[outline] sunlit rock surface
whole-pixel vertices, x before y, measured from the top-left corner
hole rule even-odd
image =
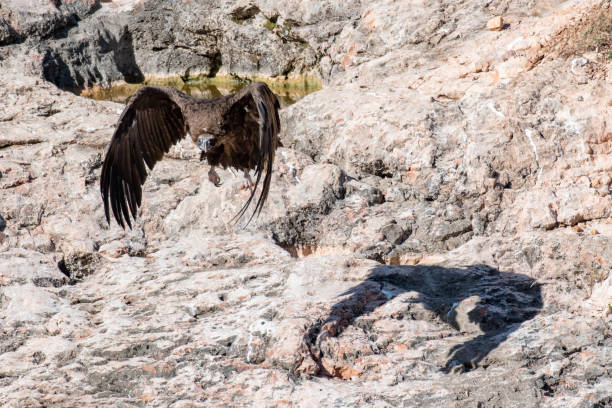
[[[606,44],[591,49],[589,33],[598,34],[611,14],[607,1],[513,1],[428,3],[358,2],[130,2],[78,3],[79,19],[59,24],[71,1],[37,17],[25,13],[26,2],[12,1],[0,7],[0,65],[0,401],[8,407],[61,406],[211,406],[604,407],[612,404],[612,200],[611,65]],[[281,111],[283,148],[278,149],[270,197],[259,219],[230,222],[247,198],[240,176],[221,170],[222,187],[212,186],[196,147],[186,140],[154,168],[145,185],[141,216],[128,232],[105,222],[98,182],[102,158],[123,105],[77,97],[46,81],[41,49],[67,50],[82,41],[92,59],[65,60],[66,85],[92,67],[90,81],[127,80],[134,67],[143,75],[182,72],[198,48],[202,72],[212,42],[222,49],[220,71],[271,76],[289,60],[323,77],[326,87]],[[105,54],[90,34],[102,23],[131,39],[134,48],[115,47]],[[265,62],[256,67],[238,50],[242,41],[252,41],[252,52]],[[486,21],[501,14],[506,25],[501,31],[486,31]],[[125,31],[125,21],[143,21]]]

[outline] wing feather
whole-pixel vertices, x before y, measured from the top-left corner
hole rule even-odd
[[[278,135],[280,131],[280,121],[278,111],[280,107],[276,97],[265,83],[258,82],[250,85],[244,88],[241,92],[237,93],[237,99],[236,104],[240,104],[244,108],[254,105],[258,115],[257,121],[259,126],[251,132],[251,137],[256,139],[258,148],[257,151],[257,159],[255,167],[255,185],[249,198],[234,219],[238,219],[244,215],[255,196],[257,188],[263,177],[263,183],[261,192],[256,202],[255,209],[247,222],[247,226],[255,216],[260,214],[264,204],[268,196],[272,177],[272,171],[276,148],[278,147],[279,143]]]
[[[157,160],[156,145],[153,141],[154,133],[150,126],[151,118],[148,111],[146,110],[140,113],[141,119],[139,122],[139,131],[142,134],[147,134],[151,136],[146,138],[140,138],[141,146],[143,152],[147,152],[143,156],[145,162],[150,171],[152,170]],[[140,129],[141,125],[143,127]]]
[[[150,171],[170,148],[187,134],[187,126],[181,108],[173,98],[172,91],[164,88],[147,86],[141,88],[132,98],[122,113],[108,148],[102,168],[100,185],[104,206],[106,219],[110,223],[110,209],[117,223],[124,228],[126,223],[131,229],[131,218],[136,218],[138,209],[142,201],[142,188],[147,176],[146,166]]]

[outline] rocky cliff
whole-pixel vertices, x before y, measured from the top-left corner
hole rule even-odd
[[[604,407],[612,405],[612,62],[612,10],[607,0],[530,1],[516,0],[402,2],[377,0],[347,1],[89,1],[45,2],[12,0],[0,6],[0,258],[0,400],[9,407],[58,406],[209,406]],[[225,184],[218,188],[209,183],[197,149],[186,141],[155,167],[146,184],[142,212],[133,230],[124,231],[104,219],[98,184],[102,156],[123,106],[86,99],[63,90],[168,75],[192,76],[197,74],[272,77],[319,76],[325,88],[281,111],[283,147],[278,152],[270,198],[260,217],[245,228],[229,221],[249,195],[230,172],[220,172]],[[488,20],[502,15],[500,31],[486,30]]]

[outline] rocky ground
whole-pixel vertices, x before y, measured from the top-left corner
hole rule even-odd
[[[39,2],[35,0],[9,0],[0,6],[0,247],[0,402],[8,407],[71,406],[532,407],[612,407],[612,71],[611,8],[608,0],[515,0],[403,2],[378,0],[346,1],[112,1]],[[249,194],[240,189],[241,178],[222,171],[223,186],[212,187],[194,146],[184,143],[156,166],[145,186],[142,214],[132,231],[105,224],[98,183],[101,161],[122,105],[81,98],[58,88],[73,89],[88,85],[138,81],[150,76],[213,74],[244,76],[318,76],[325,88],[281,111],[283,148],[279,149],[269,201],[260,217],[246,227],[229,222]],[[488,19],[501,15],[505,21],[501,31],[485,30]]]

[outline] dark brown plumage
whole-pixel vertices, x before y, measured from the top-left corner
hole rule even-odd
[[[124,228],[126,223],[131,229],[130,214],[135,219],[142,200],[142,188],[147,176],[147,169],[152,170],[154,166],[172,146],[189,133],[193,141],[202,149],[201,160],[206,159],[211,166],[208,179],[219,186],[219,178],[214,170],[214,166],[231,167],[243,171],[250,182],[248,171],[254,169],[256,179],[249,198],[236,217],[241,217],[252,201],[263,174],[263,185],[252,216],[260,213],[269,192],[275,151],[280,144],[278,137],[280,122],[278,114],[279,101],[264,83],[252,83],[236,93],[219,98],[207,100],[193,98],[173,88],[144,86],[136,92],[121,114],[103,163],[100,184],[106,218],[110,224],[109,203],[116,222]]]

